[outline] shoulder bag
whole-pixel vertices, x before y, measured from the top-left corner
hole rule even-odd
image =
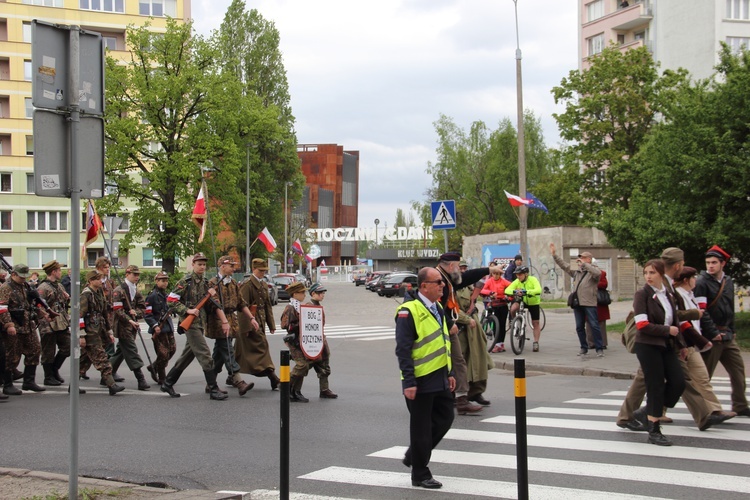
[[[578,307],[580,304],[578,297],[577,292],[584,278],[587,273],[585,270],[581,278],[581,279],[576,287],[575,291],[570,294],[568,298],[567,305],[572,308]]]

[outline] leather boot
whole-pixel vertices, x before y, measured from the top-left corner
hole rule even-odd
[[[292,376],[290,379],[290,402],[299,402],[306,403],[310,401],[301,393],[301,387],[303,382],[303,378],[296,376]]]
[[[672,442],[666,437],[661,433],[660,426],[660,422],[653,422],[649,420],[648,426],[649,442],[661,446],[671,446]]]
[[[158,369],[158,381],[159,385],[162,385],[164,382],[166,378],[165,369],[165,367],[163,367]]]
[[[254,383],[246,383],[244,380],[240,379],[237,381],[233,381],[233,385],[237,388],[240,396],[243,396],[250,390],[254,387]]]
[[[3,394],[8,396],[15,395],[23,395],[22,391],[14,386],[13,382],[14,378],[14,373],[11,371],[5,371],[3,375],[4,381]]]
[[[279,377],[272,371],[268,377],[270,381],[272,391],[277,391],[280,381]]]
[[[152,366],[154,365],[148,365],[146,368],[147,370],[150,374],[154,382],[159,383],[160,383],[157,370]]]
[[[60,384],[64,384],[65,380],[61,376],[59,372],[60,369],[65,360],[68,356],[59,352],[58,352],[55,357],[53,361],[52,368],[52,375]]]
[[[42,364],[44,374],[44,379],[43,384],[46,386],[59,386],[62,384],[53,376],[53,365],[49,363]]]
[[[24,375],[25,374],[16,368],[18,367],[12,369],[13,376],[13,381],[23,379]]]
[[[24,381],[22,385],[22,390],[29,390],[35,392],[42,392],[46,390],[44,387],[39,386],[35,383],[36,365],[30,365],[25,367],[24,374]]]
[[[79,386],[78,392],[80,393],[78,394],[86,394],[86,391]],[[70,386],[68,386],[67,392],[70,393]]]
[[[212,389],[211,388],[207,383],[204,390],[204,391],[206,394],[210,394]],[[223,394],[228,394],[228,391],[225,390],[220,388],[217,383],[217,390]]]
[[[136,378],[138,386],[138,390],[145,391],[149,390],[151,386],[147,382],[141,369],[140,368],[133,370],[133,372]]]
[[[226,400],[228,396],[224,393],[220,391],[218,385],[216,381],[216,374],[213,370],[203,371],[207,384],[210,389],[210,399],[220,401]]]
[[[125,389],[123,386],[120,386],[115,383],[112,384],[112,385],[108,387],[110,396],[113,396],[122,391]]]
[[[182,372],[173,367],[170,371],[166,376],[163,383],[161,385],[160,390],[169,394],[170,397],[175,398],[180,397],[180,394],[175,391],[173,387],[174,383],[178,380]]]
[[[469,401],[467,396],[460,396],[456,398],[456,409],[459,415],[469,415],[476,414],[482,411],[483,407],[473,402]]]

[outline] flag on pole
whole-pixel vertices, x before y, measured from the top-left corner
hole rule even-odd
[[[542,210],[546,213],[549,214],[547,207],[537,198],[531,193],[527,191],[526,197],[531,203],[527,206],[530,208],[534,208]]]
[[[272,252],[276,249],[277,245],[274,239],[266,227],[265,227],[258,236],[258,238],[265,246],[268,252]]]
[[[312,263],[314,259],[308,254],[307,253],[304,257],[307,263]]]
[[[86,226],[86,237],[82,249],[82,258],[86,258],[86,247],[98,239],[99,233],[104,226],[96,211],[92,200],[89,200],[87,207]]]
[[[296,239],[292,245],[291,250],[295,253],[301,256],[304,256],[305,254],[302,247],[301,243],[299,239]]]
[[[519,207],[523,205],[527,205],[527,206],[531,204],[531,200],[525,199],[519,196],[513,195],[504,190],[504,192],[511,206],[515,207]]]
[[[198,243],[203,241],[205,233],[205,221],[207,214],[204,189],[206,184],[202,182],[192,214],[192,221],[200,230],[200,234],[198,239]]]

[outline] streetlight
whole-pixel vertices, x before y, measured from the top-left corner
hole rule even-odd
[[[522,87],[522,56],[520,45],[518,25],[517,0],[513,0],[515,9],[515,18],[517,45],[516,54],[516,68],[518,129],[517,133],[518,147],[519,196],[526,197],[525,147],[524,130],[524,125],[523,121],[524,117]],[[528,209],[526,205],[519,206],[519,218],[520,240],[521,252],[524,256],[527,262],[531,262],[528,252],[527,221]]]
[[[291,182],[285,182],[285,192],[284,215],[284,252],[284,273],[287,273],[287,267],[288,257],[287,253],[288,251],[287,247],[288,243],[288,216],[287,212],[288,204],[288,188],[291,184]]]
[[[377,244],[378,240],[378,225],[380,222],[380,220],[376,218],[374,221],[375,227],[375,241],[374,248]]]
[[[250,179],[249,175],[250,171],[250,146],[249,143],[246,147],[246,253],[245,257],[246,265],[246,273],[251,272],[250,259],[250,243],[249,222],[250,184]]]

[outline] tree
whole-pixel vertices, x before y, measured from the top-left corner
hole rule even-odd
[[[565,104],[565,112],[554,115],[562,138],[570,143],[563,151],[563,163],[570,168],[577,167],[582,171],[582,195],[593,204],[585,213],[589,224],[598,221],[599,205],[607,207],[618,205],[626,208],[630,202],[631,187],[638,175],[631,161],[638,152],[658,116],[674,98],[674,89],[687,80],[686,70],[666,71],[660,77],[657,64],[646,47],[623,51],[618,46],[610,46],[590,59],[591,64],[588,69],[571,71],[552,92],[556,102]]]

